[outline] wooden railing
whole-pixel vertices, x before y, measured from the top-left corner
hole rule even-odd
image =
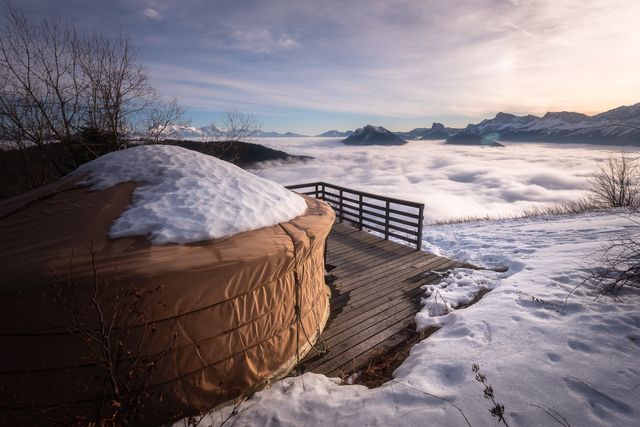
[[[346,221],[356,226],[360,229],[365,229],[381,233],[387,241],[390,237],[404,241],[415,246],[417,250],[421,250],[424,209],[424,204],[387,197],[359,191],[323,182],[314,182],[287,186],[287,188],[303,194],[309,195],[329,203],[335,210],[337,219],[341,222]]]

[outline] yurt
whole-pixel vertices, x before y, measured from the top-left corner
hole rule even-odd
[[[84,424],[95,420],[124,417],[135,425],[155,425],[234,401],[290,371],[318,339],[329,314],[329,293],[324,281],[324,246],[335,216],[331,208],[323,202],[300,195],[218,159],[174,146],[153,145],[136,147],[102,156],[57,182],[0,203],[0,425]]]

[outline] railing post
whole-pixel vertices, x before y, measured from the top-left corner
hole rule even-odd
[[[348,208],[356,209],[357,202],[358,214],[350,213],[353,218],[346,221],[353,225],[357,225],[360,230],[364,230],[365,213],[364,198],[371,198],[376,206],[374,225],[370,227],[373,231],[380,233],[384,232],[385,241],[392,237],[391,227],[394,226],[394,230],[398,229],[402,235],[401,240],[414,241],[416,250],[421,250],[424,231],[424,215],[425,205],[421,203],[410,202],[353,190],[321,181],[311,183],[290,185],[285,188],[303,193],[302,189],[306,189],[310,196],[315,193],[315,197],[325,201],[330,204],[335,211],[338,222],[344,222],[345,192],[354,204],[347,204]],[[397,227],[396,223],[417,227],[416,231],[401,227]],[[418,210],[418,214],[408,213],[402,207],[410,207]],[[327,202],[326,195],[326,187],[337,192],[329,192],[331,198]],[[379,211],[384,211],[384,222],[379,221]],[[391,217],[391,210],[396,211],[401,218]],[[401,206],[400,211],[391,208],[392,203]],[[418,220],[416,226],[414,221],[407,220],[402,216]],[[416,240],[408,239],[415,236]],[[358,195],[358,200],[352,197]],[[386,205],[377,204],[381,202]],[[334,197],[338,197],[337,202]]]
[[[386,203],[385,216],[385,240],[389,240],[389,232],[390,212],[390,203],[387,199]]]
[[[423,229],[424,215],[424,204],[422,204],[419,208],[418,228],[417,245],[417,250],[420,251],[422,246]]]
[[[359,230],[362,230],[363,228],[363,198],[362,194],[359,194]]]
[[[329,264],[328,265],[328,260],[327,256],[328,252],[328,244],[329,236],[327,235],[326,239],[325,237],[324,248],[324,254],[323,252],[324,260],[324,267],[326,271]]]

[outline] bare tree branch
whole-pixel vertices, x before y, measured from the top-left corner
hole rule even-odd
[[[214,142],[227,141],[243,141],[255,135],[261,129],[262,125],[253,115],[249,114],[243,113],[236,109],[231,109],[222,113],[220,119],[216,122],[212,122],[211,127],[217,129],[211,140]]]
[[[185,109],[179,105],[176,98],[169,100],[158,99],[151,107],[144,126],[146,130],[146,136],[150,141],[157,143],[165,133],[169,126],[174,125],[182,126],[187,125],[191,122],[184,119]]]
[[[113,39],[98,33],[88,36],[78,34],[72,26],[55,17],[49,17],[35,23],[30,21],[19,7],[7,1],[5,26],[0,29],[0,138],[23,152],[22,161],[25,176],[31,188],[56,179],[66,174],[78,166],[107,152],[126,148],[133,135],[141,130],[147,131],[155,141],[172,122],[183,123],[184,109],[178,105],[177,100],[163,100],[152,87],[147,70],[137,61],[137,50],[125,34]],[[239,116],[230,116],[233,137],[247,134],[250,123],[236,120]],[[43,170],[35,170],[32,163]],[[240,133],[234,131],[240,125]]]
[[[634,159],[627,153],[622,152],[617,156],[610,154],[607,160],[606,160],[599,165],[591,182],[591,191],[595,201],[603,207],[637,207],[640,202],[640,167],[638,164],[638,159]]]

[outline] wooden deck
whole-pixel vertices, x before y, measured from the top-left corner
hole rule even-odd
[[[467,266],[458,262],[376,237],[344,223],[335,223],[327,242],[327,264],[336,267],[330,272],[336,277],[332,287],[331,314],[322,336],[326,349],[325,354],[319,354],[313,348],[300,365],[303,370],[334,376],[359,367],[367,363],[371,355],[398,345],[415,331],[414,316],[421,308],[420,299],[424,294],[421,286],[437,282],[440,276],[434,272],[441,272],[453,268]]]

